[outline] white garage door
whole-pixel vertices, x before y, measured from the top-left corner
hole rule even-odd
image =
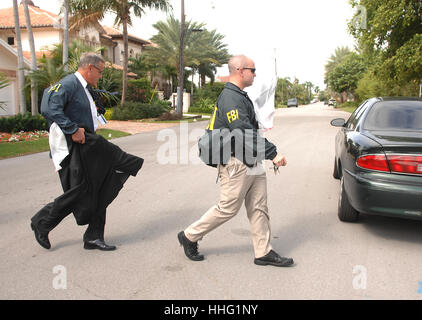
[[[4,103],[1,104],[0,112],[0,116],[9,115],[14,115],[15,113],[15,97],[14,95],[15,91],[14,89],[16,81],[11,81],[9,85],[7,87],[0,89],[0,101]]]

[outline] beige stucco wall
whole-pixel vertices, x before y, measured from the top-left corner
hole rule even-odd
[[[0,45],[0,72],[6,73],[8,78],[10,82],[9,86],[0,90],[0,101],[4,101],[7,105],[6,110],[2,110],[0,107],[0,115],[13,115],[18,113],[18,95],[16,81],[17,57],[10,53],[7,49]]]
[[[0,89],[0,101],[1,101],[5,102],[6,106],[3,106],[4,109],[0,108],[0,116],[5,116],[14,115],[18,113],[17,107],[18,103],[16,80],[15,78],[9,78],[10,82],[9,86],[8,86],[4,88]]]
[[[115,63],[119,65],[123,66],[123,62],[124,56],[123,51],[124,53],[124,45],[123,40],[113,40],[118,43],[117,47],[115,49]],[[141,46],[133,43],[129,42],[128,47],[128,53],[129,51],[128,57],[133,57],[135,59],[136,55],[140,55],[142,51]]]
[[[51,28],[49,29],[45,28],[39,29],[37,28],[33,28],[34,41],[35,45],[35,50],[40,51],[43,49],[47,49],[49,50],[53,49],[55,44],[61,43],[60,30]],[[30,51],[30,48],[28,38],[28,34],[26,29],[22,29],[21,35],[22,39],[22,45],[23,51]]]
[[[77,36],[80,39],[86,44],[90,46],[95,48],[100,46],[100,36],[98,31],[95,27],[91,26],[87,26],[87,27],[82,28],[78,31]]]

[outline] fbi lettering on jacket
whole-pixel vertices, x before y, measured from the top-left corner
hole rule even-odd
[[[239,117],[238,113],[238,109],[237,109],[229,111],[227,114],[226,113],[229,123],[230,123],[238,119]]]

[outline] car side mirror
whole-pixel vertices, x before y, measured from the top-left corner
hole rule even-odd
[[[333,126],[338,127],[344,127],[345,123],[346,123],[345,119],[341,118],[336,118],[338,119],[334,119],[329,123]]]

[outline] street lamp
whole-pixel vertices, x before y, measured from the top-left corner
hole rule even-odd
[[[179,60],[179,73],[178,78],[177,99],[176,112],[182,117],[183,113],[183,109],[184,75],[184,50],[185,28],[185,23],[184,4],[184,0],[181,0],[181,32],[180,37]],[[198,28],[194,28],[190,30],[193,32],[201,32],[205,29]]]
[[[180,115],[178,116],[182,116],[183,112],[183,103],[184,71],[184,57],[183,59],[184,51],[184,45],[185,25],[184,2],[184,0],[181,0],[181,29],[180,40],[179,63],[179,73],[177,93],[177,101],[176,112]]]

